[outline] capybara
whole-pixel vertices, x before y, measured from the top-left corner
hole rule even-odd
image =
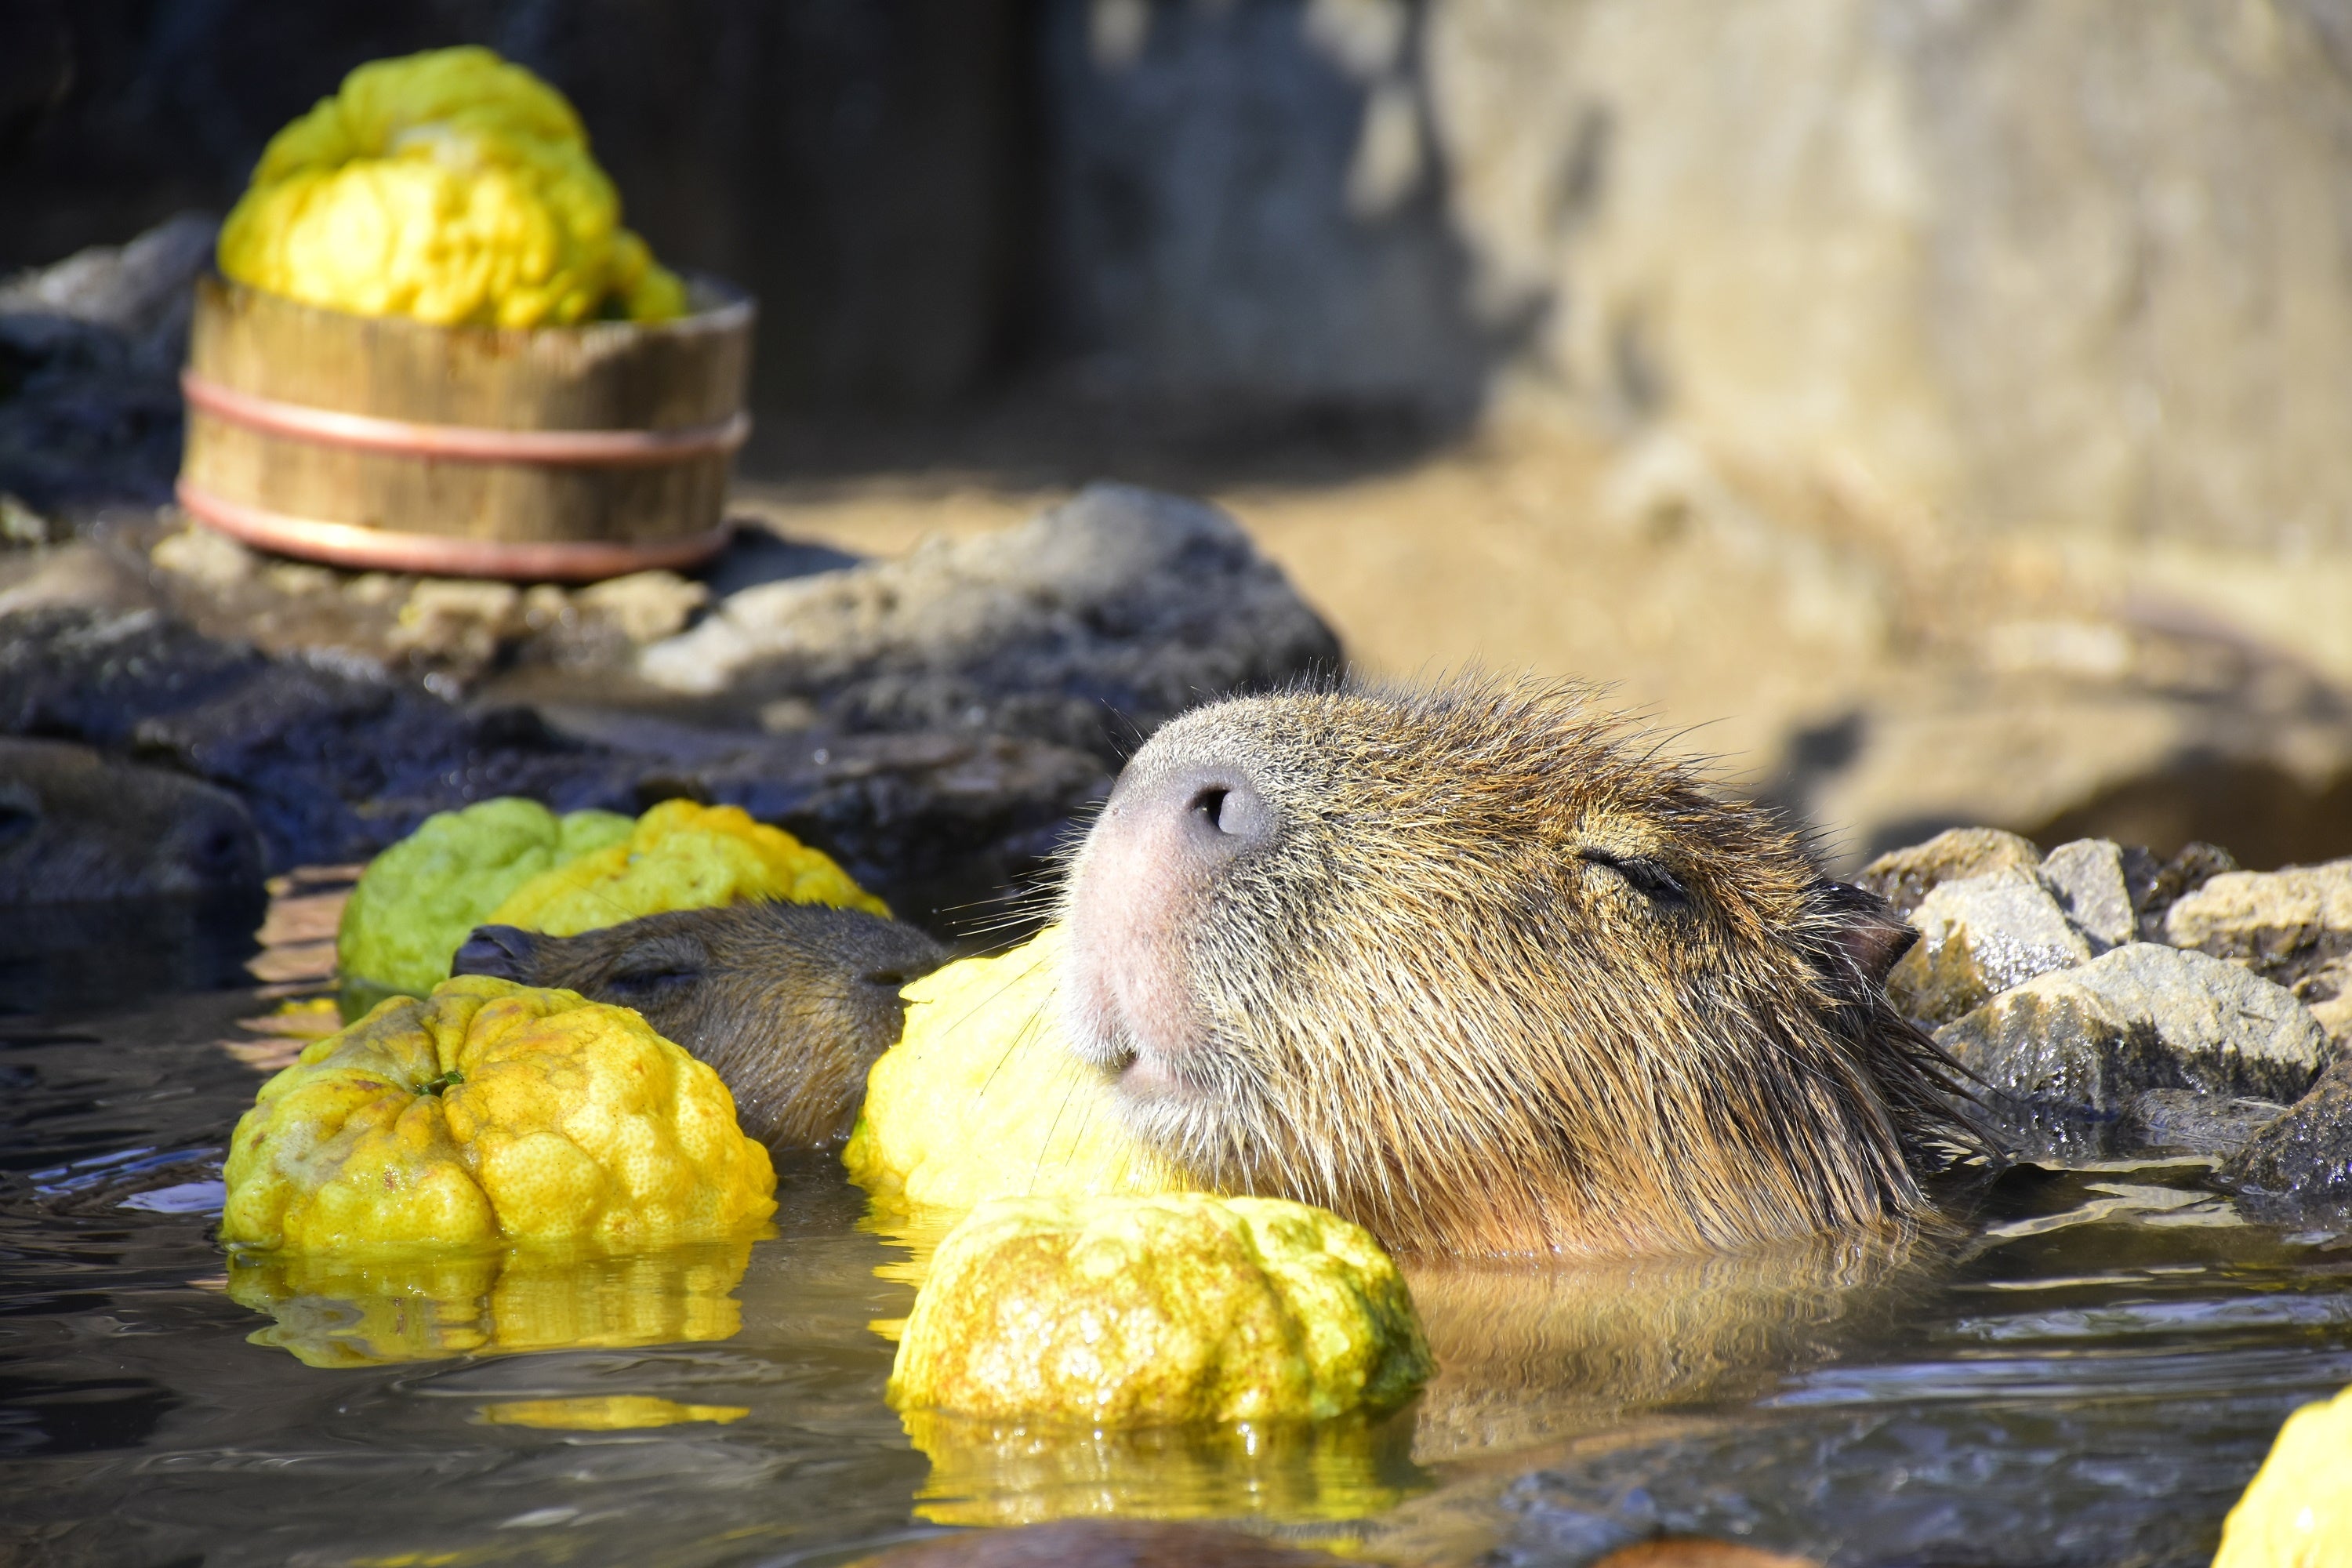
[[[1177,718],[1139,748],[1069,867],[1059,905],[1070,936],[1059,992],[1071,1047],[1105,1072],[1129,1126],[1209,1186],[1302,1199],[1357,1219],[1399,1252],[1424,1257],[1593,1256],[1719,1249],[1848,1228],[1899,1227],[1933,1211],[1921,1178],[1984,1147],[1959,1070],[1885,998],[1883,978],[1916,936],[1881,898],[1822,876],[1799,837],[1766,809],[1725,795],[1576,689],[1467,680],[1423,690],[1306,691],[1220,701]],[[887,979],[931,968],[939,950],[887,922],[763,909],[666,915],[561,942],[484,931],[457,965],[627,1002],[729,1078],[751,1125],[820,1140],[849,1123],[865,1067],[900,1017]]]
[[[457,953],[452,970],[569,989],[594,1000],[634,1007],[660,1033],[714,1068],[731,1089],[744,1131],[778,1150],[822,1145],[846,1135],[856,1113],[870,1065],[902,1032],[904,1008],[898,987],[944,963],[947,951],[913,927],[856,910],[782,902],[751,903],[653,915],[571,937],[552,937],[503,926],[478,927]]]
[[[1876,897],[1822,877],[1796,836],[1765,809],[1725,796],[1573,689],[1470,681],[1419,691],[1304,692],[1220,701],[1173,720],[1136,752],[1070,868],[1061,911],[1071,931],[1061,994],[1073,1047],[1115,1078],[1115,1098],[1133,1129],[1208,1184],[1317,1203],[1359,1221],[1400,1252],[1442,1256],[1631,1253],[1727,1247],[1842,1227],[1895,1225],[1929,1211],[1920,1175],[1980,1145],[1954,1067],[1885,999],[1882,978],[1916,935]]]

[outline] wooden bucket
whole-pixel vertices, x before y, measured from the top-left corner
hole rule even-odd
[[[723,544],[722,511],[733,454],[750,430],[743,405],[755,309],[747,295],[706,280],[689,286],[693,315],[661,324],[607,322],[531,330],[454,328],[331,311],[208,276],[198,282],[188,364],[183,374],[188,420],[178,499],[201,521],[256,547],[352,568],[531,580],[588,581],[649,568],[692,566]]]

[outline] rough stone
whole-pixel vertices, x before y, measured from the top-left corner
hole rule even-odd
[[[2006,991],[1936,1033],[1937,1041],[2019,1112],[2110,1121],[2148,1089],[2173,1089],[2291,1103],[2306,1089],[2324,1060],[2326,1037],[2307,1008],[2283,988],[2208,954],[2135,942],[2078,967],[2043,974]]]
[[[2080,839],[2053,848],[2042,864],[2042,870],[2071,921],[2105,947],[2117,946],[2134,940],[2137,933],[2137,917],[2124,847],[2108,839]]]
[[[43,545],[55,542],[60,531],[50,520],[12,494],[0,491],[0,550]]]
[[[0,280],[0,315],[48,317],[73,321],[144,339],[161,336],[158,351],[167,354],[178,346],[174,332],[184,331],[191,306],[186,292],[194,278],[212,265],[217,224],[199,214],[182,214],[149,230],[124,246],[92,246],[50,266]],[[163,368],[177,368],[167,359]]]
[[[513,584],[502,582],[425,578],[415,584],[402,606],[393,641],[396,649],[437,662],[477,670],[495,658],[501,641],[520,628],[521,592]]]
[[[2240,1194],[2241,1202],[2259,1213],[2271,1206],[2293,1213],[2318,1208],[2352,1212],[2352,1066],[2338,1064],[2283,1116],[2264,1126],[2215,1173],[2216,1184]]]
[[[2352,957],[2339,959],[2304,979],[2300,987],[2307,1004],[2327,1035],[2336,1060],[2352,1059]]]
[[[1203,398],[1264,390],[1307,400],[1410,395],[1442,407],[1500,360],[1611,415],[1670,421],[1712,448],[1968,526],[2046,524],[2278,544],[2352,540],[2352,393],[2337,372],[2352,350],[2337,234],[2348,204],[2336,175],[2351,115],[2342,13],[2328,5],[1895,6],[1861,0],[1769,0],[1727,15],[1699,0],[1600,0],[1580,5],[1446,0],[1188,6],[1060,0],[1047,7],[1055,298],[1066,331],[1127,381]]]
[[[113,754],[135,752],[233,792],[249,810],[273,868],[362,860],[410,830],[428,814],[498,795],[526,795],[562,810],[592,805],[631,812],[676,795],[740,805],[822,847],[903,912],[926,920],[1039,869],[1079,813],[1108,793],[1108,770],[1093,755],[1016,737],[956,732],[844,735],[825,729],[781,737],[709,731],[593,709],[558,713],[552,725],[532,708],[461,708],[365,668],[272,656],[201,635],[159,613],[47,609],[0,619],[0,733],[73,738]]]
[[[2213,878],[2240,869],[2240,862],[2229,850],[2212,843],[2191,840],[2158,869],[2147,894],[2137,903],[2141,941],[2165,941],[2166,925],[2172,904],[2200,889]]]
[[[1073,820],[1108,795],[1111,772],[1091,753],[1018,737],[959,731],[847,734],[819,727],[782,735],[702,730],[635,713],[558,706],[545,712],[555,733],[636,760],[639,795],[650,799],[677,795],[737,806],[824,848],[904,918],[937,926],[940,912],[971,906],[1038,873],[1073,830]]]
[[[2103,950],[2069,920],[2049,887],[2035,872],[2011,869],[1937,883],[1909,917],[1922,937],[1887,975],[1889,998],[1908,1016],[1934,1026],[1957,1019],[1998,994],[2045,973],[2085,963]]]
[[[247,546],[210,528],[193,526],[169,533],[156,542],[150,558],[158,568],[215,592],[232,588],[253,578],[259,568],[259,557]]]
[[[2338,989],[2333,962],[2352,951],[2352,859],[2288,868],[2272,872],[2231,871],[2214,876],[2170,905],[2165,916],[2165,939],[2175,946],[2196,949],[2241,964],[2311,999],[2333,997]]]
[[[2221,637],[2174,639],[2207,667],[2178,679],[2149,675],[2113,680],[1924,668],[1897,673],[1791,735],[1774,771],[1770,793],[1811,823],[1832,826],[1864,858],[1955,825],[1993,824],[2049,845],[2091,837],[2167,850],[2200,840],[2227,845],[2248,863],[2275,865],[2352,853],[2352,709],[2342,691],[2283,661]]]
[[[1864,866],[1855,878],[1857,884],[1885,899],[1907,919],[1939,883],[2011,870],[2029,871],[2040,866],[2042,856],[2037,845],[2017,835],[1991,827],[1951,828],[1923,843],[1882,854]]]
[[[2185,1089],[2151,1089],[2133,1099],[2116,1128],[2116,1142],[2120,1148],[2136,1152],[2174,1152],[2192,1155],[2226,1157],[2237,1152],[2266,1126],[2286,1113],[2289,1107],[2276,1101],[2210,1095]]]
[[[575,599],[583,612],[608,619],[632,644],[649,644],[677,634],[710,601],[709,588],[668,571],[646,571],[598,583],[578,591]]]
[[[111,552],[85,541],[27,552],[0,563],[0,617],[45,607],[125,610],[152,606],[157,597],[148,584],[133,570]]]
[[[51,741],[0,739],[0,907],[158,897],[242,895],[257,899],[263,888],[262,847],[250,818],[236,795],[167,770],[110,760],[84,746]]]
[[[935,541],[902,559],[746,589],[721,602],[698,627],[646,649],[637,667],[646,679],[674,691],[772,701],[799,696],[842,731],[958,729],[1021,735],[1090,751],[1112,762],[1171,714],[1216,695],[1272,686],[1339,668],[1337,639],[1229,516],[1208,505],[1129,487],[1099,484],[1016,528],[962,542]]]
[[[13,490],[36,507],[89,506],[113,500],[160,502],[167,499],[180,455],[182,413],[175,376],[184,352],[193,278],[210,264],[215,225],[209,217],[184,214],[123,245],[86,249],[50,267],[0,281],[0,489]]]

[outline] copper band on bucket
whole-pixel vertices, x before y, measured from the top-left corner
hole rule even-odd
[[[206,525],[256,548],[319,561],[348,569],[528,581],[588,582],[646,570],[687,568],[708,560],[724,546],[728,531],[723,528],[689,537],[643,542],[509,542],[398,532],[333,521],[292,517],[225,500],[182,478],[176,487],[180,505]]]
[[[749,437],[750,417],[741,411],[720,422],[677,429],[523,430],[404,421],[296,404],[233,389],[190,368],[181,372],[182,389],[189,405],[212,417],[271,436],[389,454],[463,461],[607,467],[652,465],[733,451]]]

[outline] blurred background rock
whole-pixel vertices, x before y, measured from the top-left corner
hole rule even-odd
[[[1372,673],[1406,674],[1469,662],[1598,679],[1817,826],[1839,865],[1953,823],[1990,822],[2040,837],[2225,842],[2250,866],[2352,853],[2352,5],[2336,0],[2088,0],[2063,6],[1927,0],[446,0],[338,8],[273,0],[11,0],[0,8],[0,269],[51,268],[0,288],[0,482],[30,510],[10,536],[67,532],[110,504],[162,500],[176,447],[172,291],[145,286],[202,253],[174,214],[226,209],[268,136],[363,59],[457,41],[486,42],[564,89],[658,255],[740,280],[762,300],[755,437],[740,510],[792,538],[864,556],[1006,526],[1101,476],[1204,495],[1233,510]],[[138,256],[52,264],[147,234]]]

